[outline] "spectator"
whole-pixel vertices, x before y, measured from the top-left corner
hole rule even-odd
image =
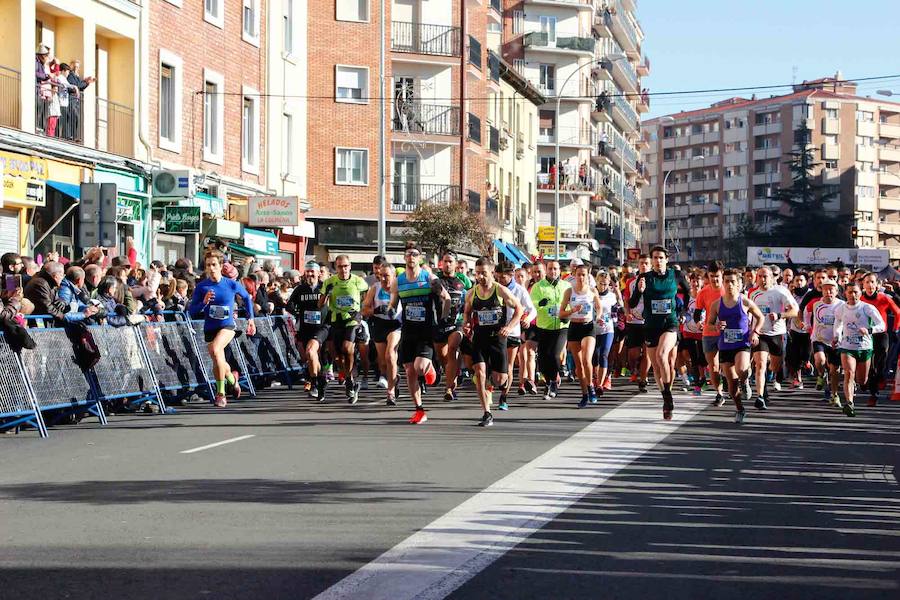
[[[85,278],[85,284],[84,286],[89,295],[93,295],[93,294],[103,277],[103,270],[98,264],[88,264],[84,266]]]
[[[46,132],[49,107],[52,96],[51,74],[48,67],[50,56],[50,48],[44,44],[40,44],[36,51],[35,77],[36,81],[35,107],[36,111],[36,126]]]
[[[193,267],[190,260],[185,258],[179,258],[175,263],[171,273],[178,279],[188,283],[189,293],[192,293],[196,280],[193,271]]]
[[[23,277],[23,287],[39,272],[40,267],[32,257],[22,256],[21,258],[22,266],[22,270],[20,273]]]
[[[116,288],[116,298],[118,303],[126,307],[126,316],[136,314],[138,308],[137,303],[130,290],[127,283],[129,269],[124,266],[114,266],[107,270],[107,275],[116,278],[120,284]]]
[[[84,92],[91,83],[95,82],[95,77],[91,76],[82,78],[80,72],[81,63],[77,58],[70,61],[71,70],[68,75],[68,82],[79,91],[70,98],[69,109],[69,120],[71,129],[76,139],[82,139],[81,134],[81,117],[82,97]]]
[[[266,316],[271,315],[274,308],[273,304],[269,299],[268,292],[269,280],[269,272],[263,270],[255,274],[257,282],[256,294],[251,296],[254,300],[256,311],[259,316]]]
[[[90,304],[90,296],[84,288],[85,272],[81,267],[73,266],[66,270],[65,277],[62,281],[58,293],[58,299],[69,307],[65,315],[65,322],[71,322],[80,321],[93,316],[99,311],[98,307]]]
[[[0,259],[0,265],[2,265],[2,274],[20,274],[23,268],[23,264],[19,254],[12,252],[4,253]]]
[[[175,292],[172,298],[172,310],[177,310],[186,311],[190,298],[188,294],[189,290],[189,284],[185,281],[181,279],[175,279]]]
[[[276,283],[273,290],[269,292],[268,296],[270,302],[273,306],[273,314],[279,315],[283,315],[287,302],[290,297],[292,292],[292,288],[289,280],[285,278],[280,278]]]
[[[69,117],[70,94],[74,95],[78,93],[77,87],[68,82],[68,77],[70,70],[68,63],[61,63],[55,78],[55,90],[59,105],[60,114],[59,119],[59,129],[57,136],[67,140],[76,140]]]
[[[125,285],[116,277],[108,274],[100,283],[97,289],[97,299],[101,304],[100,308],[104,310],[105,314],[106,324],[115,327],[120,327],[128,324],[128,308],[117,300],[119,290]]]
[[[65,320],[65,313],[68,308],[67,304],[61,301],[58,296],[58,291],[64,277],[64,269],[61,263],[54,261],[47,261],[41,271],[32,277],[25,287],[24,295],[34,306],[34,314],[53,316],[56,321],[61,322]]]

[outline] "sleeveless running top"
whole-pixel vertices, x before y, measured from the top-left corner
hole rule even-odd
[[[573,310],[576,306],[580,306],[578,312],[574,312],[569,316],[569,320],[574,323],[588,323],[594,320],[594,290],[588,286],[586,292],[581,293],[577,292],[575,286],[572,285],[569,305]]]
[[[374,313],[374,317],[380,319],[390,321],[400,321],[402,310],[402,302],[398,302],[398,306],[396,312],[392,318],[388,316],[387,311],[390,304],[391,295],[389,290],[384,289],[379,280],[373,284],[375,292],[373,301]]]
[[[434,298],[431,287],[431,275],[421,268],[417,277],[409,281],[406,270],[398,276],[398,293],[403,305],[402,320],[404,329],[430,329],[435,325],[436,319],[434,304]]]
[[[474,316],[475,335],[480,337],[485,336],[496,336],[500,330],[506,323],[506,312],[504,308],[503,301],[499,296],[498,290],[499,284],[495,282],[491,293],[487,298],[482,298],[479,293],[478,286],[474,287],[474,294],[472,302],[472,313]]]
[[[726,322],[726,328],[720,332],[718,346],[720,350],[736,350],[750,347],[750,326],[748,313],[743,305],[742,296],[738,296],[736,305],[730,308],[724,303],[724,298],[719,300],[719,307],[718,320]]]

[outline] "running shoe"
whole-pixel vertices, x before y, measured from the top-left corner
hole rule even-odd
[[[521,396],[525,395],[526,391],[524,385],[520,385],[517,390],[518,395]]]
[[[826,402],[828,402],[832,397],[832,393],[829,388],[825,387],[822,391],[822,400]]]
[[[345,393],[346,397],[351,400],[353,393],[353,381],[348,379],[344,381]]]
[[[238,399],[241,397],[242,391],[239,381],[239,375],[237,371],[232,371],[232,375],[234,379],[234,383],[230,385],[231,389],[231,393],[234,399]]]
[[[714,406],[719,407],[723,406],[725,402],[725,400],[722,394],[721,393],[717,393],[713,403]]]
[[[816,390],[822,390],[824,386],[824,378],[820,375],[818,375],[816,381]]]
[[[742,408],[735,412],[734,422],[737,424],[743,424],[746,414],[746,409]]]
[[[842,408],[842,403],[839,394],[836,393],[831,396],[831,403],[834,407],[838,408]]]
[[[637,373],[633,373],[632,375],[631,373],[630,382],[633,383],[637,383],[638,381],[638,377]]]
[[[762,395],[758,395],[755,402],[755,407],[759,410],[764,411],[768,409],[766,401]]]
[[[214,401],[214,405],[218,408],[223,408],[227,406],[227,400],[225,394],[216,394]]]
[[[396,406],[397,403],[395,398],[393,394],[388,392],[385,405],[390,406]]]
[[[674,401],[672,395],[670,391],[663,390],[663,416],[664,420],[671,420],[673,415],[674,405]]]
[[[423,423],[427,421],[427,417],[424,408],[418,407],[414,412],[413,416],[407,421],[411,424],[419,424]]]
[[[698,397],[702,395],[702,391],[700,386],[694,386],[693,391],[693,395]]]
[[[620,376],[625,377],[629,375],[630,374],[630,370],[626,367],[622,367],[620,372]]]
[[[584,408],[588,405],[589,399],[588,394],[583,394],[581,400],[578,405],[578,408]]]
[[[534,382],[530,380],[525,380],[524,386],[527,393],[531,395],[537,395],[537,390],[536,386]]]
[[[598,401],[598,397],[596,388],[594,386],[590,386],[588,390],[588,399],[591,404],[596,404]]]
[[[853,402],[847,402],[843,407],[843,411],[846,416],[851,417],[855,417],[855,411]]]
[[[549,385],[549,393],[551,398],[555,398],[558,394],[559,388],[559,384],[555,381],[551,381]]]
[[[387,389],[388,385],[388,381],[387,383],[385,376],[381,376],[378,380],[377,385],[382,389]]]
[[[478,426],[483,427],[489,427],[493,425],[493,415],[489,412],[485,412],[481,420],[479,421]]]
[[[792,388],[796,389],[801,388],[801,381],[798,377],[794,377],[792,380],[791,384]]]
[[[361,386],[361,382],[358,381],[353,383],[353,405],[357,402],[359,398],[359,394]]]
[[[747,380],[744,385],[744,388],[742,393],[743,397],[743,398],[748,400],[751,398],[752,394],[752,389],[749,380]]]
[[[304,391],[311,395],[312,391],[312,382],[310,381],[305,381],[304,384]]]
[[[776,391],[780,392],[782,390],[782,386],[781,385],[777,380],[772,380],[771,384],[775,390]]]
[[[647,381],[643,380],[641,380],[638,384],[638,389],[639,393],[646,393],[647,391]]]
[[[453,401],[454,397],[454,393],[449,390],[447,390],[444,395],[443,400],[445,402],[449,402]]]
[[[611,376],[607,376],[602,386],[604,390],[611,390],[612,388],[612,383]]]
[[[870,395],[869,400],[868,398],[867,406],[872,407],[873,407],[877,406],[878,398],[877,394],[875,395]]]
[[[509,408],[507,400],[505,396],[501,396],[498,407],[498,409],[503,411],[507,411]]]
[[[798,379],[799,384],[797,388],[797,389],[802,390],[804,389],[804,382],[802,378],[802,377]]]
[[[690,390],[692,387],[690,378],[687,373],[683,373],[681,377],[683,385],[684,385],[685,391]]]

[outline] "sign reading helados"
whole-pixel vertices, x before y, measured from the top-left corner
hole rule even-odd
[[[248,200],[248,213],[249,227],[275,228],[294,227],[300,224],[300,217],[299,196],[250,196]]]

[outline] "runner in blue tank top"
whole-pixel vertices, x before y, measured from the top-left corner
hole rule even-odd
[[[735,423],[743,423],[746,413],[742,400],[749,399],[750,348],[758,342],[759,331],[763,322],[763,315],[759,308],[748,298],[740,293],[742,282],[741,273],[732,269],[726,269],[723,274],[723,296],[719,301],[711,303],[707,315],[707,325],[716,327],[720,332],[718,344],[719,352],[719,361],[728,383],[729,393],[734,400],[736,409]],[[751,328],[750,317],[754,318]]]

